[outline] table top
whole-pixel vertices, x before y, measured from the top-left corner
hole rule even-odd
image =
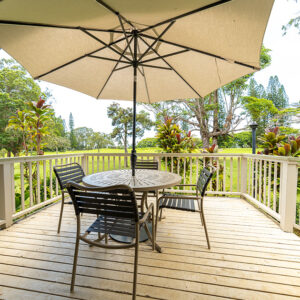
[[[122,170],[116,170],[106,171],[89,175],[83,178],[83,183],[89,186],[100,187],[106,187],[114,185],[119,185],[123,184],[128,185],[135,191],[143,191],[143,192],[156,190],[171,187],[181,182],[181,176],[170,172],[156,170],[140,169],[136,169],[136,174],[133,178],[131,169],[124,169]]]

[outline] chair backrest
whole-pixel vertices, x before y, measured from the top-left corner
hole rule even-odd
[[[81,213],[94,214],[102,216],[117,218],[128,219],[134,220],[136,223],[139,219],[138,214],[138,209],[137,205],[134,191],[130,187],[126,185],[121,185],[104,188],[100,188],[90,187],[79,185],[72,181],[67,184],[67,189],[71,197],[75,210],[76,215],[79,215]]]
[[[71,163],[67,164],[54,166],[54,172],[58,180],[61,190],[63,190],[66,188],[66,184],[70,181],[75,181],[73,182],[78,183],[82,182],[82,178],[86,175],[85,174],[81,166],[77,163]]]
[[[137,160],[136,162],[135,169],[145,169],[158,170],[159,166],[157,161],[143,160]]]
[[[206,168],[203,168],[200,173],[197,183],[197,189],[202,197],[204,197],[207,187],[213,175],[213,172],[209,172],[211,171]]]

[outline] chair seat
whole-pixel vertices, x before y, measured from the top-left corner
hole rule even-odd
[[[129,237],[135,238],[135,223],[133,220],[129,219],[113,217],[110,216],[105,218],[104,216],[99,216],[94,222],[87,230],[87,232],[95,232],[105,234],[119,235]],[[139,214],[140,219],[142,218],[144,214],[140,213]]]
[[[194,199],[190,199],[186,198],[183,196],[175,194],[163,194],[165,195],[160,198],[159,208],[168,208],[180,210],[189,211],[195,212],[196,210],[194,201],[196,200]],[[173,198],[168,198],[168,197],[172,197]]]

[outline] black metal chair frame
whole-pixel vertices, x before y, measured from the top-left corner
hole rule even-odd
[[[76,163],[67,163],[69,164],[58,165],[53,167],[54,172],[57,178],[61,191],[62,194],[61,207],[58,225],[58,229],[57,232],[60,233],[62,219],[65,202],[65,193],[67,193],[66,185],[71,180],[77,183],[81,183],[82,179],[85,175],[85,174],[80,164]],[[67,204],[72,204],[72,202],[71,202]]]
[[[136,299],[137,270],[138,266],[139,234],[142,227],[144,227],[147,234],[152,245],[152,250],[155,250],[156,245],[155,240],[154,213],[154,205],[150,204],[147,211],[141,216],[138,211],[137,204],[134,191],[128,185],[118,185],[105,188],[99,188],[83,186],[70,181],[67,185],[67,189],[71,197],[74,206],[77,222],[77,230],[71,284],[71,293],[74,289],[79,245],[80,240],[89,244],[89,245],[112,249],[121,249],[135,247],[134,271],[132,299]],[[100,241],[109,234],[118,234],[133,237],[133,241],[129,244],[108,244],[106,238],[104,243]],[[81,234],[81,213],[89,214],[93,214],[97,216],[96,221],[86,230],[84,234]],[[94,240],[89,239],[88,236],[92,232],[98,232],[98,239]],[[152,218],[152,235],[149,231],[146,220]]]
[[[137,160],[135,165],[135,169],[142,169],[153,170],[157,170],[159,169],[159,165],[158,161],[154,160]],[[158,190],[154,190],[156,191],[152,191],[145,193],[136,192],[136,194],[137,200],[141,200],[141,211],[145,210],[144,209],[144,204],[147,210],[148,208],[147,195],[150,193],[154,195],[156,198],[156,202],[158,199]]]
[[[181,187],[196,187],[196,196],[189,195],[185,195],[172,193],[164,194],[158,199],[157,204],[155,227],[157,232],[158,217],[159,213],[163,208],[180,210],[194,212],[200,212],[200,217],[201,223],[204,228],[208,249],[210,249],[210,245],[207,228],[204,215],[203,203],[203,199],[208,185],[214,173],[207,169],[208,168],[203,168],[201,171],[196,184],[195,185],[191,184],[180,184],[176,186]],[[199,210],[195,209],[194,204],[195,199],[197,201]]]

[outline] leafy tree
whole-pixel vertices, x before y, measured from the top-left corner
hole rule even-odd
[[[74,139],[76,142],[76,148],[74,148],[80,150],[87,149],[94,149],[93,146],[93,144],[92,137],[94,133],[93,129],[85,127],[80,127],[73,130],[74,138]]]
[[[278,109],[275,107],[274,103],[270,100],[264,99],[260,99],[253,97],[244,97],[242,101],[243,106],[247,113],[251,121],[250,123],[254,122],[258,124],[257,134],[260,135],[269,124],[272,117],[278,113]]]
[[[282,26],[282,29],[284,33],[284,35],[287,33],[288,29],[292,27],[296,28],[296,30],[298,30],[299,35],[300,33],[300,15],[296,16],[295,18],[291,18],[287,24]],[[294,1],[297,2],[297,0]]]
[[[58,151],[65,151],[69,149],[71,147],[69,138],[63,136],[53,135],[55,134],[50,134],[45,137],[45,149],[49,150],[50,151],[56,151],[57,155],[58,153]]]
[[[262,84],[258,84],[254,78],[251,78],[249,83],[248,90],[248,96],[258,98],[262,98],[266,99],[267,97],[265,89],[263,85]]]
[[[112,119],[112,126],[114,127],[113,131],[111,135],[113,139],[114,138],[120,143],[124,144],[125,153],[129,152],[128,151],[128,138],[132,136],[133,120],[133,112],[132,108],[122,108],[119,104],[114,102],[108,107],[107,112],[108,117]],[[149,113],[144,111],[140,111],[136,116],[136,137],[142,137],[145,131],[146,130],[150,130],[153,125],[153,123],[150,118]]]
[[[39,86],[30,76],[22,66],[21,66],[15,61],[11,59],[1,59],[0,62],[0,148],[5,148],[8,152],[8,157],[12,153],[16,156],[21,149],[20,145],[22,142],[20,132],[13,129],[6,130],[10,117],[16,114],[16,112],[24,109],[27,101],[38,101],[39,97],[47,97],[50,95],[42,92]]]
[[[69,124],[70,136],[69,134],[70,140],[71,148],[74,149],[77,147],[77,142],[74,131],[74,119],[72,113],[70,113],[69,118]]]
[[[146,138],[142,139],[137,145],[137,148],[142,148],[153,147],[157,147],[158,145],[158,143],[157,138]]]
[[[93,149],[98,149],[98,153],[100,148],[107,148],[115,146],[110,136],[104,133],[98,132],[94,132],[91,137],[91,141]]]
[[[281,109],[285,108],[289,105],[289,100],[284,87],[279,81],[278,76],[271,76],[269,79],[268,86],[266,92],[266,97],[273,102],[276,108]]]
[[[193,131],[199,131],[204,147],[208,147],[211,138],[214,144],[218,144],[218,139],[236,131],[238,127],[243,120],[244,115],[241,109],[241,99],[248,87],[248,82],[253,74],[250,74],[242,77],[234,81],[215,91],[209,95],[203,98],[186,99],[181,101],[172,102],[172,101],[162,104],[151,105],[151,109],[161,120],[163,116],[171,116],[176,122],[180,121],[187,126]],[[271,60],[269,53],[270,50],[262,46],[260,60],[262,68],[264,68],[270,64]]]

